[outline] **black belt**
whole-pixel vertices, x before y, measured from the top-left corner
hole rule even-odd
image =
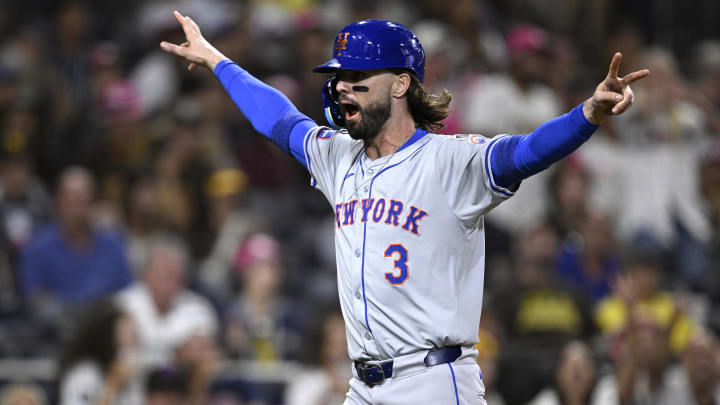
[[[387,362],[376,364],[355,362],[354,365],[359,379],[369,386],[382,384],[386,379],[392,377],[393,373],[393,359]],[[450,346],[429,350],[424,360],[424,364],[428,367],[440,364],[452,362],[459,358],[462,352],[460,346]]]

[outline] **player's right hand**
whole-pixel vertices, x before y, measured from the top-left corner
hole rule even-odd
[[[583,107],[583,112],[586,118],[591,122],[598,125],[608,116],[622,114],[631,106],[634,100],[634,94],[629,85],[634,82],[643,78],[649,75],[649,70],[645,69],[634,72],[622,77],[618,76],[620,63],[622,59],[622,54],[616,51],[610,64],[608,75],[597,87],[592,97],[584,102]]]
[[[179,56],[191,62],[187,69],[191,71],[198,65],[206,67],[212,71],[219,62],[226,58],[203,37],[198,26],[190,17],[184,16],[177,11],[174,11],[174,16],[181,25],[186,37],[186,42],[180,45],[171,44],[165,41],[161,42],[160,46],[165,51]]]

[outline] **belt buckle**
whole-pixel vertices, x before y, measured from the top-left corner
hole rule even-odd
[[[373,386],[381,384],[385,381],[386,377],[382,365],[378,364],[373,364],[361,363],[358,367],[362,380],[369,386]],[[367,381],[370,380],[377,380],[378,381]]]

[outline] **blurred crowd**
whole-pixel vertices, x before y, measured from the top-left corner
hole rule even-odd
[[[587,99],[605,75],[612,53],[622,51],[621,73],[648,67],[652,75],[633,85],[637,102],[627,114],[608,120],[584,147],[549,170],[523,182],[517,195],[488,215],[486,277],[478,356],[490,404],[720,404],[720,3],[671,0],[454,0],[219,0],[97,1],[8,0],[0,8],[0,404],[185,404],[320,405],[342,404],[350,376],[342,318],[337,307],[332,211],[301,166],[257,134],[209,72],[188,72],[184,63],[158,49],[160,40],[181,43],[184,37],[171,12],[176,9],[193,18],[213,45],[256,76],[282,91],[307,115],[324,125],[319,95],[325,77],[310,70],[328,58],[336,31],[352,21],[370,18],[391,19],[412,27],[427,53],[426,86],[433,90],[447,89],[454,95],[445,133],[524,134]],[[33,372],[37,360],[46,360],[49,368]]]

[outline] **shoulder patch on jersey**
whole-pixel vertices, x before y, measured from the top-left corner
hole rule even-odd
[[[321,130],[317,133],[316,137],[317,139],[321,139],[326,140],[333,138],[331,137],[338,131],[330,130]]]
[[[454,135],[448,135],[443,138],[447,140],[466,141],[475,144],[483,144],[489,140],[483,136],[478,135],[462,134],[456,134]]]

